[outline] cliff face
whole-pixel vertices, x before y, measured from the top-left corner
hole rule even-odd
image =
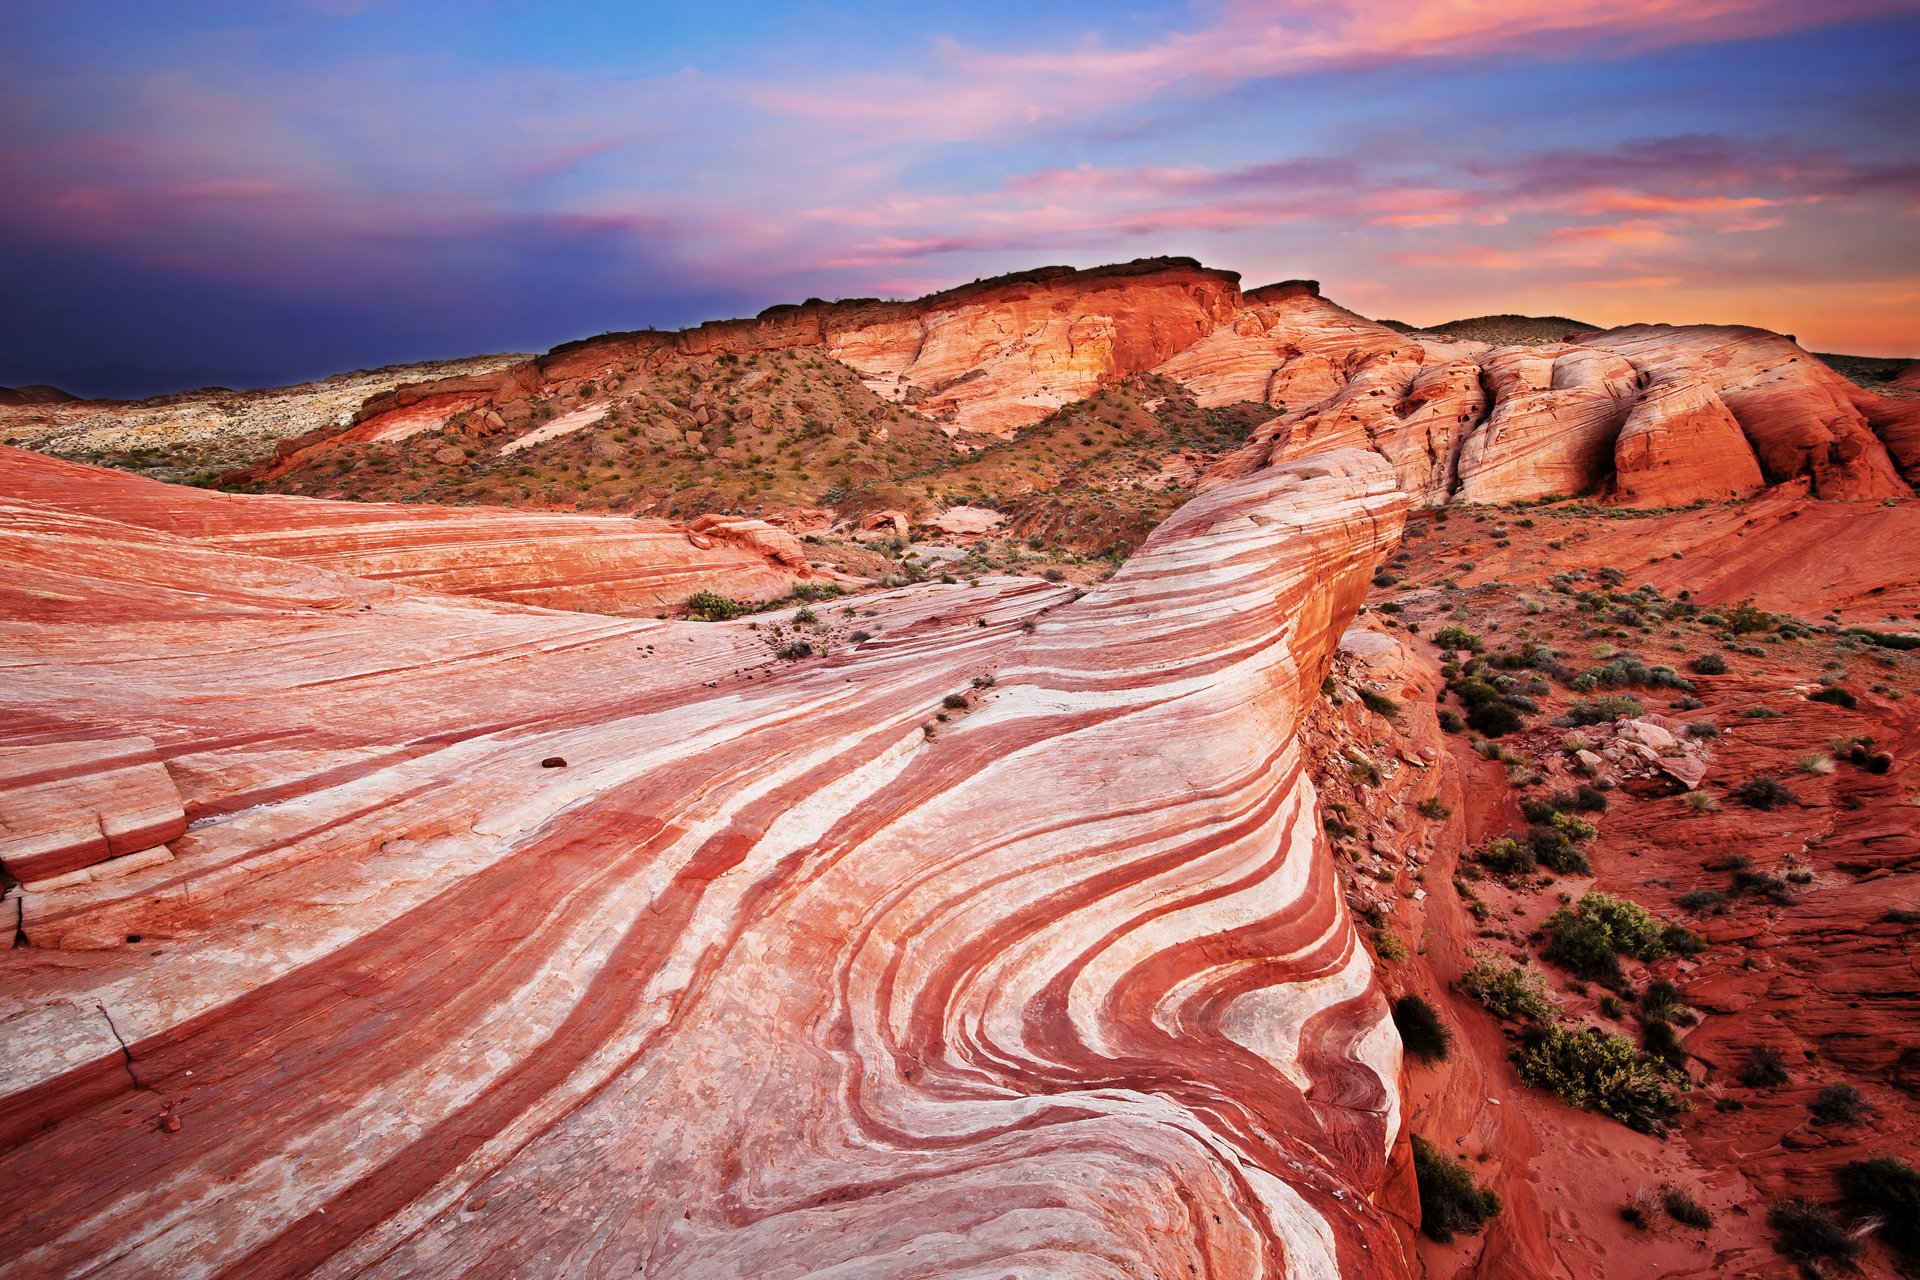
[[[715,624],[604,619],[447,596],[321,567],[335,504],[189,493],[122,479],[89,497],[84,469],[51,462],[5,468],[5,650],[33,678],[4,684],[9,757],[64,761],[112,725],[179,799],[156,853],[15,893],[25,947],[7,951],[3,1257],[23,1271],[463,1273],[644,1268],[649,1275],[764,1275],[845,1267],[964,1274],[1104,1258],[1135,1272],[1220,1276],[1401,1274],[1408,1265],[1398,1044],[1333,879],[1294,731],[1407,501],[1376,457],[1354,450],[1265,470],[1183,508],[1112,581],[1089,593],[1008,577],[867,598],[857,639],[841,616]],[[465,536],[467,514],[414,509],[419,541]],[[829,656],[777,659],[774,626]]]

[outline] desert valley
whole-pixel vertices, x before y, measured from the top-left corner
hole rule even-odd
[[[1764,328],[1493,316],[1426,329],[1362,316],[1311,279],[1255,287],[1185,257],[993,277],[910,301],[817,299],[685,330],[613,332],[549,350],[388,368],[285,388],[108,402],[30,386],[0,396],[0,867],[14,946],[0,958],[0,1276],[1668,1277],[1911,1274],[1920,1245],[1920,361],[1821,355]]]

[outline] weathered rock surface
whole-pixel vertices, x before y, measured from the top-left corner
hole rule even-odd
[[[234,495],[175,486],[0,447],[0,493],[41,507],[107,519],[185,538],[207,548],[308,564],[359,579],[548,607],[630,613],[677,605],[694,591],[709,586],[745,600],[785,596],[795,579],[811,574],[797,539],[760,521],[712,516],[688,529],[668,522],[488,509],[337,502],[268,495]],[[108,544],[114,535],[110,528],[99,535]]]
[[[185,833],[186,821],[180,794],[148,737],[128,737],[0,746],[0,871],[32,888],[110,860],[155,849]]]
[[[1406,1226],[1375,1200],[1402,1175],[1397,1042],[1323,850],[1294,729],[1406,504],[1387,466],[1354,450],[1262,472],[1183,508],[1113,580],[1086,595],[1027,578],[871,596],[864,642],[816,637],[829,656],[781,664],[756,626],[584,617],[427,593],[212,542],[195,493],[164,531],[150,501],[133,524],[12,492],[0,542],[1,723],[49,744],[94,739],[103,723],[153,739],[194,823],[163,866],[20,897],[28,947],[6,951],[0,1261],[17,1274],[815,1274],[1398,1275],[1408,1267]]]

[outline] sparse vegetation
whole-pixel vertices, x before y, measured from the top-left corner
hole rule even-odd
[[[702,590],[690,595],[683,604],[688,614],[693,619],[705,621],[722,621],[737,617],[749,610],[749,606],[737,600],[708,590]]]
[[[1481,1002],[1496,1017],[1509,1020],[1526,1020],[1543,1024],[1555,1022],[1560,1011],[1547,994],[1544,983],[1538,974],[1515,965],[1503,968],[1490,960],[1481,960],[1459,980],[1463,991]]]
[[[1749,1049],[1746,1063],[1742,1066],[1737,1077],[1741,1084],[1751,1088],[1770,1088],[1785,1085],[1790,1078],[1785,1066],[1784,1056],[1774,1047],[1757,1044]]]
[[[1407,1051],[1421,1061],[1434,1062],[1446,1060],[1453,1038],[1434,1006],[1419,995],[1409,994],[1396,999],[1392,1007],[1392,1016]]]
[[[1906,1161],[1895,1156],[1847,1162],[1837,1170],[1836,1176],[1848,1206],[1857,1213],[1878,1220],[1881,1234],[1888,1244],[1910,1258],[1920,1257],[1920,1172]]]
[[[1864,1097],[1855,1086],[1842,1082],[1825,1086],[1808,1106],[1815,1123],[1826,1125],[1846,1124],[1856,1122],[1868,1114],[1869,1108]]]
[[[1639,1052],[1627,1037],[1555,1024],[1534,1031],[1514,1054],[1522,1082],[1553,1092],[1571,1105],[1604,1114],[1642,1132],[1663,1133],[1671,1118],[1691,1108],[1678,1094],[1689,1087],[1686,1076]]]
[[[1422,1230],[1431,1238],[1442,1243],[1450,1242],[1456,1234],[1477,1232],[1503,1209],[1496,1193],[1478,1185],[1470,1170],[1421,1137],[1415,1136],[1413,1140],[1414,1162],[1421,1207]]]
[[[1687,1189],[1669,1184],[1663,1188],[1662,1203],[1669,1216],[1682,1224],[1702,1229],[1712,1226],[1712,1213]]]
[[[1787,785],[1771,775],[1760,775],[1736,786],[1729,793],[1733,799],[1750,808],[1768,810],[1787,805],[1797,805],[1800,799]]]
[[[1849,1265],[1859,1252],[1859,1244],[1823,1205],[1801,1198],[1795,1198],[1776,1204],[1768,1212],[1768,1222],[1774,1233],[1776,1247],[1785,1256],[1806,1267],[1815,1267],[1828,1262]]]

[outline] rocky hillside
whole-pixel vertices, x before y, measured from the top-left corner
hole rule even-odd
[[[213,388],[130,402],[81,400],[51,387],[0,388],[0,443],[34,449],[58,457],[110,466],[182,483],[207,484],[238,467],[271,457],[276,443],[291,436],[346,425],[368,398],[417,380],[485,374],[525,359],[514,354],[399,365],[339,375],[311,383],[250,392]]]

